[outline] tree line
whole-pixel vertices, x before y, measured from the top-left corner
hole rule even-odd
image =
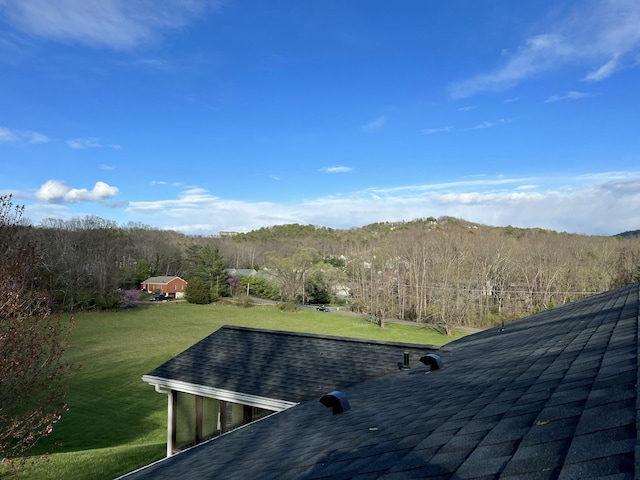
[[[242,293],[299,303],[348,303],[354,311],[374,316],[382,323],[386,317],[439,324],[449,331],[452,325],[485,326],[574,300],[640,279],[640,239],[569,234],[536,228],[496,227],[475,224],[450,217],[418,219],[410,222],[378,223],[359,228],[340,230],[309,225],[280,225],[222,238],[184,235],[173,231],[159,230],[140,224],[119,225],[95,216],[67,220],[48,220],[28,230],[42,250],[42,280],[53,294],[58,308],[69,310],[118,308],[120,291],[139,288],[140,282],[151,276],[176,274],[189,282],[192,301],[200,297],[200,303]],[[226,268],[268,271],[270,279],[229,278]]]

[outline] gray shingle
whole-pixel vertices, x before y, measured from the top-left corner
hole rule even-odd
[[[180,381],[196,386],[212,387],[256,396],[296,402],[308,400],[362,381],[398,371],[405,351],[409,353],[410,363],[416,366],[421,356],[438,351],[438,347],[433,346],[353,339],[229,326],[225,326],[147,374],[144,379],[158,383],[165,381]]]

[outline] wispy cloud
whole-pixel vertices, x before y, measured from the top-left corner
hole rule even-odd
[[[488,225],[512,225],[522,227],[538,227],[571,232],[601,235],[609,235],[636,228],[640,223],[640,212],[636,207],[640,198],[640,171],[617,172],[579,173],[573,176],[519,177],[480,175],[448,182],[420,184],[386,188],[373,188],[311,199],[300,203],[252,202],[221,198],[200,187],[186,187],[175,197],[154,201],[112,202],[111,198],[117,193],[117,188],[98,181],[92,190],[72,188],[60,181],[48,181],[37,191],[42,203],[27,205],[27,214],[34,222],[52,216],[59,218],[71,217],[70,208],[81,201],[100,201],[103,205],[114,208],[126,205],[126,221],[137,221],[163,228],[195,234],[215,233],[221,230],[248,231],[267,226],[290,223],[314,224],[337,228],[349,228],[381,221],[397,221],[423,217],[427,215],[456,217]]]
[[[120,145],[110,144],[112,145],[107,145],[100,143],[99,139],[95,137],[86,137],[84,138],[79,138],[68,140],[67,144],[70,148],[79,150],[91,148],[100,148],[107,147],[112,148],[117,150],[120,149]]]
[[[458,111],[469,111],[474,109],[478,107],[476,106],[466,106],[458,108]]]
[[[562,95],[552,95],[547,98],[544,103],[552,103],[565,100],[576,100],[592,96],[588,93],[572,91],[566,94]]]
[[[37,132],[20,130],[11,130],[7,128],[0,127],[0,142],[19,142],[21,141],[35,144],[51,142],[51,139],[45,135]]]
[[[376,188],[316,198],[297,204],[265,202],[248,202],[219,198],[200,188],[185,189],[177,198],[151,202],[130,202],[127,212],[132,219],[190,233],[214,233],[220,230],[246,231],[276,224],[291,223],[304,223],[341,228],[349,228],[383,220],[396,221],[420,218],[426,215],[451,216],[489,225],[513,225],[523,227],[539,227],[571,232],[595,234],[612,234],[636,228],[640,223],[640,213],[636,208],[640,186],[640,172],[614,172],[570,177],[482,177],[442,183],[409,185],[404,187]]]
[[[16,138],[15,134],[11,131],[5,128],[0,127],[0,141],[5,142],[7,142],[14,141]]]
[[[440,127],[438,128],[425,129],[420,132],[424,135],[431,135],[441,133],[448,133],[452,131],[452,127]]]
[[[104,145],[99,143],[97,138],[93,137],[88,138],[79,138],[68,140],[67,144],[70,148],[75,149],[100,148]]]
[[[140,65],[157,69],[167,69],[167,64],[164,60],[149,58],[145,58],[143,59],[138,59],[133,62],[137,65]]]
[[[593,72],[591,72],[584,77],[584,80],[589,81],[600,81],[605,79],[609,77],[615,73],[620,67],[620,54],[615,54],[611,59],[599,68]]]
[[[534,177],[507,177],[503,175],[495,176],[480,175],[473,178],[463,179],[454,181],[428,184],[417,184],[398,187],[386,188],[373,188],[367,191],[379,195],[395,195],[399,194],[406,195],[429,192],[448,191],[461,191],[469,189],[477,189],[484,190],[488,188],[503,187],[511,185],[518,186],[525,183],[529,183],[537,179]]]
[[[104,182],[97,181],[92,190],[73,188],[67,185],[64,181],[56,180],[48,180],[39,188],[35,194],[36,198],[44,202],[69,203],[76,203],[98,201],[104,202],[119,193],[119,189]]]
[[[507,99],[503,100],[503,103],[511,103],[515,102],[519,100],[519,97],[514,97]]]
[[[571,64],[591,64],[595,61],[607,62],[596,71],[586,74],[584,79],[596,81],[604,79],[619,70],[620,63],[625,56],[636,56],[640,47],[640,2],[633,0],[587,0],[576,3],[574,9],[561,18],[552,23],[547,32],[528,38],[512,53],[503,53],[504,63],[488,73],[479,74],[451,85],[450,90],[452,98],[466,98],[480,93],[506,90],[535,75]]]
[[[387,117],[386,116],[382,116],[366,124],[361,127],[362,131],[367,132],[372,132],[381,129],[387,121]]]
[[[322,172],[331,174],[336,173],[345,173],[350,172],[354,169],[353,168],[345,166],[335,166],[331,167],[328,167],[321,170]]]
[[[472,127],[472,130],[484,129],[491,128],[497,125],[511,123],[512,120],[507,118],[508,119],[501,119],[497,121],[486,121],[482,123],[475,125],[477,126]]]
[[[3,9],[4,19],[18,30],[33,36],[71,43],[77,43],[97,47],[105,47],[118,50],[130,50],[142,44],[156,41],[163,31],[183,28],[191,21],[204,14],[209,10],[219,7],[221,0],[165,0],[158,2],[151,0],[132,1],[128,0],[3,0],[0,4]]]
[[[51,139],[44,135],[36,132],[26,132],[25,135],[28,139],[30,143],[35,143],[33,144],[42,143],[47,143],[51,141]]]
[[[516,53],[508,59],[506,64],[494,71],[486,74],[481,74],[450,86],[450,93],[453,98],[467,98],[479,93],[501,91],[511,88],[524,79],[541,71],[549,70],[558,64],[561,59],[571,56],[572,47],[568,45],[562,36],[553,34],[544,34],[527,39],[524,45],[520,47]]]

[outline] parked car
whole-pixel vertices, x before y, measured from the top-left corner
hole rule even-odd
[[[327,307],[323,305],[316,308],[318,311],[325,312],[330,312],[330,309]]]
[[[159,294],[161,295],[155,295],[157,296],[153,297],[151,301],[170,301],[171,299],[172,298],[164,294]]]

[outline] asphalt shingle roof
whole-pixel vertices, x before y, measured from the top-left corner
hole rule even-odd
[[[145,284],[166,284],[173,280],[174,279],[179,278],[181,277],[173,276],[158,276],[154,277],[151,277],[140,283]]]
[[[343,388],[352,409],[335,416],[315,398],[130,474],[129,479],[214,478],[309,479],[313,478],[398,479],[412,478],[501,479],[633,479],[640,470],[635,454],[638,447],[638,332],[640,284],[633,284],[510,323],[502,333],[499,328],[474,334],[447,345],[448,351],[439,352],[445,368],[432,372],[420,366]]]
[[[404,351],[409,353],[410,361],[416,364],[421,356],[440,350],[436,346],[365,340],[231,326],[225,326],[147,374],[143,379],[175,380],[198,386],[205,386],[262,397],[288,401],[296,403],[321,396],[332,391],[397,371],[402,362]]]

